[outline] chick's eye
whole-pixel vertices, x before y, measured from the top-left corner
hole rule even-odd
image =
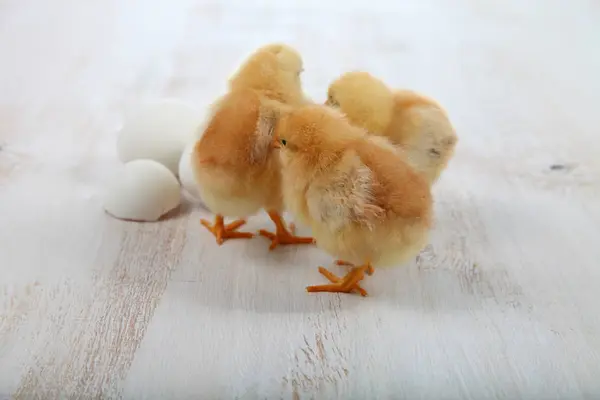
[[[281,139],[280,142],[283,146],[286,146],[287,142],[285,139]]]
[[[328,95],[328,104],[333,107],[338,107],[339,105],[339,104],[336,100],[332,95]]]

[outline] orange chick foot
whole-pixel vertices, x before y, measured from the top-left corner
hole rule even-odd
[[[279,245],[306,244],[314,244],[314,239],[310,237],[301,237],[293,235],[293,227],[291,232],[284,230],[278,231],[274,233],[264,230],[260,230],[259,234],[271,240],[271,244],[268,250],[272,250]]]
[[[310,237],[294,236],[295,228],[294,224],[290,224],[290,231],[286,228],[283,221],[277,212],[269,212],[269,215],[275,224],[276,226],[276,234],[265,230],[260,230],[259,234],[271,240],[271,244],[268,250],[273,250],[279,245],[308,244],[314,244],[314,239]]]
[[[239,232],[236,230],[247,222],[244,219],[238,220],[226,225],[225,226],[223,217],[220,215],[215,216],[215,222],[211,225],[209,220],[201,219],[201,224],[207,228],[215,237],[218,245],[222,245],[226,239],[249,239],[255,236],[254,234],[247,232]]]
[[[369,263],[368,265],[353,268],[345,277],[341,279],[323,267],[319,267],[319,272],[332,282],[332,284],[323,285],[309,286],[306,288],[308,292],[321,292],[344,293],[350,293],[354,291],[358,292],[363,297],[369,295],[358,283],[365,278],[365,272],[372,272],[373,268]]]
[[[323,267],[319,267],[319,272],[324,276],[331,282],[335,284],[339,284],[342,280],[342,279],[325,268]],[[352,292],[357,292],[364,297],[368,296],[368,292],[364,289],[357,283],[351,289]],[[317,288],[320,286],[310,286],[313,288]],[[323,286],[332,286],[330,285],[320,285]],[[312,290],[308,290],[309,292]]]

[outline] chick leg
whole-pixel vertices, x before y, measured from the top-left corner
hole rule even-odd
[[[340,280],[339,278],[324,268],[319,268],[319,271],[331,281],[335,283],[334,284],[311,286],[306,288],[308,292],[332,292],[349,293],[356,289],[363,296],[367,295],[366,291],[359,286],[357,283],[364,279],[366,273],[370,275],[375,271],[370,263],[366,263],[365,265],[351,268],[353,269],[347,273],[345,277]]]
[[[270,239],[271,243],[269,250],[272,250],[279,245],[304,244],[314,244],[314,239],[310,237],[303,237],[295,236],[294,233],[295,228],[293,224],[290,225],[290,230],[287,229],[283,220],[277,211],[268,211],[268,214],[276,226],[276,234],[265,230],[260,230],[259,234]]]
[[[341,260],[337,260],[336,259],[335,264],[339,266],[344,266],[355,267],[355,265],[351,263]],[[368,265],[368,269],[365,272],[370,276],[374,273],[374,269],[371,264],[366,264]]]
[[[339,283],[343,280],[323,267],[319,267],[319,272],[324,276],[331,282],[334,283]],[[358,292],[361,296],[366,297],[369,293],[356,283],[356,286],[351,290]]]
[[[237,232],[236,230],[240,227],[246,223],[246,221],[242,219],[238,220],[226,225],[224,223],[224,219],[222,215],[217,214],[215,217],[215,221],[213,225],[211,225],[209,220],[201,219],[201,224],[207,228],[215,237],[217,242],[219,245],[223,244],[225,240],[229,239],[242,238],[252,238],[254,234],[247,232]]]

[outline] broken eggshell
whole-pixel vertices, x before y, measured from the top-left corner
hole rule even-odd
[[[170,170],[156,161],[143,159],[131,161],[125,164],[123,168],[117,172],[108,186],[104,204],[105,210],[113,216],[120,219],[138,221],[157,221],[160,217],[179,206],[181,199],[180,186],[178,180]]]

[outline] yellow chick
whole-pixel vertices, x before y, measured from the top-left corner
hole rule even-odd
[[[326,105],[339,108],[348,118],[350,122],[369,131],[370,133],[387,137],[396,145],[403,149],[411,165],[423,174],[431,185],[437,180],[453,155],[458,138],[445,110],[434,100],[410,90],[391,90],[380,80],[368,73],[356,71],[343,74],[329,86]]]
[[[432,199],[430,187],[425,178],[408,165],[404,157],[386,138],[369,135],[362,129],[349,123],[342,114],[331,108],[319,105],[307,105],[283,114],[276,126],[274,147],[279,148],[282,170],[282,185],[286,207],[301,221],[311,227],[317,246],[339,259],[338,264],[354,266],[346,276],[340,279],[323,267],[318,269],[332,284],[307,287],[308,292],[346,292],[357,291],[363,295],[368,293],[358,285],[365,273],[372,274],[374,266],[383,267],[401,264],[417,254],[426,245],[432,221]]]
[[[279,159],[272,146],[274,124],[282,109],[306,102],[301,86],[302,59],[296,51],[288,46],[275,44],[258,49],[240,68],[229,82],[230,91],[213,105],[209,121],[201,138],[196,144],[191,156],[192,168],[200,196],[206,205],[216,216],[213,224],[206,220],[200,221],[215,236],[218,244],[222,244],[226,239],[254,237],[252,233],[237,231],[247,221],[243,218],[255,214],[261,209],[265,209],[276,226],[275,234],[261,229],[260,234],[271,239],[271,249],[281,244],[313,244],[312,238],[295,236],[293,226],[288,229],[281,215],[283,205]],[[228,224],[224,223],[224,217],[242,218]]]

